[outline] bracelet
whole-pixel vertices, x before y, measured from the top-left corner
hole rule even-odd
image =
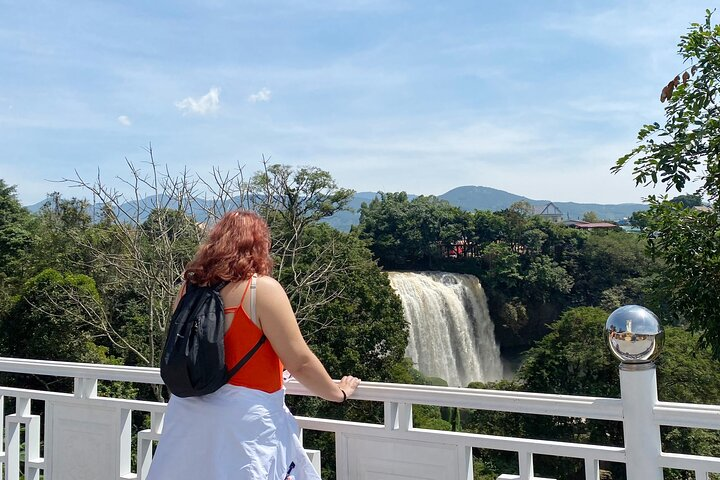
[[[343,395],[343,400],[339,403],[342,403],[346,401],[347,399],[347,395],[345,391],[341,388],[340,387],[340,391],[341,391]]]

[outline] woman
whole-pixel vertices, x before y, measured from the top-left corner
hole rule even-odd
[[[320,480],[300,444],[297,425],[284,404],[283,367],[314,394],[329,401],[342,402],[354,393],[360,380],[351,376],[343,377],[339,384],[334,383],[320,362],[304,341],[286,293],[280,284],[271,277],[272,261],[269,253],[270,239],[267,224],[256,213],[235,210],[225,215],[212,230],[185,271],[185,281],[200,285],[214,285],[224,281],[230,282],[220,293],[225,306],[225,363],[229,369],[265,335],[268,340],[226,385],[210,395],[184,398],[171,396],[165,416],[163,432],[149,472],[148,480],[225,480]]]

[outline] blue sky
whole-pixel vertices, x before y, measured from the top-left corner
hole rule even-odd
[[[319,166],[333,174],[340,185],[360,191],[406,191],[417,194],[439,194],[460,185],[485,185],[538,199],[606,203],[637,202],[649,191],[635,188],[629,171],[613,176],[608,171],[618,157],[632,148],[640,125],[661,119],[660,89],[683,67],[675,45],[692,21],[702,21],[708,2],[654,0],[589,2],[585,1],[448,2],[377,0],[222,1],[0,2],[0,178],[16,186],[22,203],[36,203],[52,190],[81,197],[82,192],[51,181],[79,174],[90,179],[99,173],[109,184],[129,174],[125,159],[139,164],[148,158],[143,148],[152,143],[156,160],[176,172],[185,167],[204,176],[214,165],[227,170],[243,164],[248,174],[259,169],[263,155],[280,164]]]

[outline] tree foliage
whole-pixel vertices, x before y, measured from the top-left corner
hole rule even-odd
[[[716,357],[720,358],[720,311],[717,307],[716,285],[720,283],[720,171],[720,46],[720,25],[713,25],[712,14],[708,9],[705,23],[693,23],[687,33],[681,37],[678,53],[688,65],[663,88],[661,101],[666,102],[664,124],[657,122],[643,126],[638,133],[639,145],[620,159],[612,170],[616,172],[632,162],[635,182],[639,185],[662,185],[668,190],[675,189],[681,191],[693,182],[698,187],[694,194],[670,200],[665,196],[649,196],[650,209],[645,217],[650,253],[665,261],[666,295],[668,304],[675,316],[700,334],[699,340],[702,345],[711,347]],[[706,198],[710,208],[700,210],[688,207],[696,204],[698,198]]]
[[[3,333],[3,354],[7,356],[38,359],[86,362],[98,362],[102,357],[101,351],[94,342],[94,336],[91,328],[92,316],[87,313],[82,303],[93,303],[99,300],[99,295],[93,280],[86,275],[69,273],[64,274],[52,269],[46,269],[26,282],[18,295],[14,296],[8,314],[4,316],[1,326]]]
[[[593,223],[600,222],[601,220],[597,213],[593,211],[589,211],[584,213],[582,219],[583,221]]]
[[[13,277],[17,278],[18,271],[22,272],[24,264],[23,258],[32,240],[32,236],[29,230],[30,215],[21,205],[16,196],[15,186],[9,186],[0,178],[0,293],[0,309],[7,299],[7,288]]]
[[[463,211],[446,201],[433,196],[421,196],[410,201],[405,191],[398,193],[382,193],[368,204],[364,203],[360,209],[361,216],[359,230],[363,238],[372,239],[371,248],[374,254],[383,261],[383,265],[389,268],[405,268],[416,266],[426,269],[432,269],[443,256],[443,247],[447,247],[465,238],[470,227],[469,218]]]

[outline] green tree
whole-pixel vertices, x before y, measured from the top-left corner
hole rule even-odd
[[[535,211],[534,207],[527,200],[518,201],[514,202],[509,206],[507,210],[516,213],[521,216],[527,218],[534,215]]]
[[[526,201],[514,202],[508,209],[498,212],[503,218],[505,226],[503,240],[509,244],[512,250],[518,253],[522,253],[525,251],[523,242],[523,238],[533,213],[532,206]]]
[[[89,211],[89,202],[78,198],[64,199],[58,192],[50,194],[38,213],[33,218],[31,226],[33,234],[32,259],[33,268],[32,275],[50,267],[59,271],[71,271],[88,274],[94,259],[92,252],[85,248],[87,232],[91,226],[92,220]]]
[[[412,254],[422,267],[432,269],[434,264],[443,255],[441,246],[451,244],[461,239],[464,228],[464,216],[459,208],[453,206],[448,202],[433,196],[421,196],[414,199],[410,204],[409,216],[413,219],[414,227],[407,238]]]
[[[670,202],[675,203],[681,204],[684,208],[690,208],[702,205],[702,196],[695,194],[689,194],[687,195],[680,195],[670,199]]]
[[[614,287],[623,285],[628,280],[648,276],[657,270],[658,266],[645,252],[646,242],[643,238],[637,235],[621,231],[592,232],[586,240],[578,258],[578,270],[575,274],[576,281],[574,289],[577,304],[598,306],[604,291]]]
[[[472,240],[481,246],[502,239],[504,235],[506,227],[505,222],[503,217],[493,212],[489,211],[476,210],[472,218],[473,232]]]
[[[471,216],[446,201],[433,196],[421,196],[409,201],[406,192],[400,193],[380,193],[379,197],[367,204],[362,204],[360,223],[358,227],[361,237],[370,241],[370,247],[382,265],[388,268],[434,268],[443,257],[446,249],[459,241],[468,241],[472,233]]]
[[[28,252],[32,243],[32,235],[29,229],[30,216],[28,211],[22,207],[17,198],[15,186],[9,186],[0,178],[0,313],[8,300],[10,288],[16,286],[27,268]]]
[[[101,362],[104,356],[93,341],[92,320],[80,303],[84,301],[89,303],[99,301],[99,296],[94,281],[86,275],[68,273],[64,274],[52,269],[47,269],[25,282],[20,294],[13,297],[13,305],[3,317],[1,325],[3,336],[3,352],[5,356],[40,359],[86,362]]]
[[[104,336],[100,335],[102,329],[95,322],[95,316],[91,312],[102,301],[93,279],[86,275],[71,273],[62,273],[52,269],[46,269],[25,282],[17,295],[12,296],[10,308],[4,314],[0,314],[0,330],[3,334],[0,341],[0,355],[9,357],[122,365],[122,358],[112,355],[110,346]],[[37,376],[22,378],[7,375],[2,384],[21,388],[62,390],[70,391],[73,381],[58,378],[48,379]],[[139,390],[124,382],[101,382],[98,388],[98,394],[120,398],[136,398]]]
[[[524,278],[521,272],[521,266],[520,255],[512,250],[510,246],[505,243],[500,242],[488,244],[483,250],[481,258],[486,269],[485,282],[492,288],[512,292],[517,289],[521,282]]]
[[[586,222],[595,223],[600,222],[601,220],[597,213],[593,211],[588,211],[583,214],[582,220]]]
[[[654,256],[664,259],[667,265],[664,274],[667,278],[665,295],[674,314],[700,334],[699,340],[702,345],[711,347],[716,357],[720,358],[720,311],[717,307],[717,295],[714,286],[720,284],[720,250],[717,245],[720,234],[720,122],[718,120],[718,105],[720,101],[720,26],[712,24],[712,14],[708,9],[705,23],[693,23],[678,45],[680,55],[689,66],[675,77],[662,89],[661,101],[666,101],[664,125],[656,122],[642,127],[638,135],[639,145],[629,153],[618,160],[612,171],[617,172],[632,161],[634,181],[639,185],[664,185],[666,190],[675,189],[681,192],[694,177],[698,188],[694,196],[708,198],[710,208],[704,211],[685,208],[683,204],[669,201],[666,196],[649,196],[650,209],[648,215],[649,249]]]
[[[354,194],[353,190],[338,187],[330,173],[316,167],[304,167],[294,168],[288,165],[274,164],[265,164],[264,170],[255,174],[251,180],[251,193],[255,195],[254,202],[259,205],[259,209],[273,229],[284,228],[292,228],[294,234],[300,236],[304,228],[341,210],[346,209],[348,203]]]
[[[542,255],[534,258],[529,267],[528,272],[525,278],[525,284],[528,289],[528,296],[536,300],[546,303],[558,295],[564,295],[570,293],[574,283],[573,279],[562,266],[559,265],[548,256]]]
[[[641,231],[646,229],[648,224],[647,214],[648,212],[644,210],[640,211],[636,211],[632,213],[628,220],[628,221],[632,226],[640,229]]]
[[[410,205],[406,192],[390,193],[380,192],[377,197],[368,203],[362,203],[360,211],[360,221],[358,227],[359,235],[368,241],[370,248],[374,255],[385,268],[403,268],[411,262],[411,255],[405,240],[411,227],[412,220],[409,213]]]

